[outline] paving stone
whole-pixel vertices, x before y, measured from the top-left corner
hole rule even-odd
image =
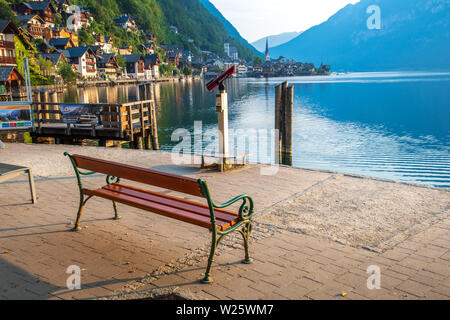
[[[410,280],[406,280],[396,287],[398,289],[414,295],[418,297],[425,297],[426,295],[432,288],[431,286],[425,285],[415,281]]]

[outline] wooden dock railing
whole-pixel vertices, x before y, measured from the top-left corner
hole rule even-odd
[[[106,141],[111,140],[119,140],[132,142],[132,146],[139,149],[143,149],[145,144],[146,149],[151,149],[158,150],[157,125],[154,99],[120,104],[114,103],[80,104],[68,104],[53,102],[45,102],[37,101],[33,102],[33,106],[35,113],[36,125],[36,129],[34,133],[35,137],[48,137],[61,138],[65,141],[72,139],[96,139],[100,140],[100,145],[106,145]],[[49,100],[44,96],[44,100]]]

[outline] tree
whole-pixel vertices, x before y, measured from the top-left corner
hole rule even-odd
[[[253,63],[255,65],[259,65],[263,63],[263,59],[261,58],[262,57],[256,56]]]
[[[192,68],[188,67],[190,66],[185,65],[182,70],[182,73],[187,76],[192,75],[193,71]]]
[[[121,55],[117,55],[117,59],[119,67],[123,70],[126,66],[126,62],[124,57]]]
[[[46,59],[41,56],[39,56],[38,61],[39,66],[43,75],[47,77],[51,75],[54,75],[55,67],[51,61]]]
[[[50,85],[55,83],[55,77],[54,79],[55,73],[55,67],[51,61],[43,58],[42,56],[38,56],[37,63],[39,67],[41,79],[38,81],[40,85]]]
[[[169,77],[171,77],[179,73],[177,69],[173,64],[169,63],[166,64],[162,64],[159,69],[161,74],[164,76]]]
[[[68,63],[64,61],[59,63],[57,69],[58,67],[58,73],[63,79],[65,83],[69,84],[73,84],[76,82],[77,78],[77,74]]]
[[[79,41],[80,44],[83,44],[87,46],[89,45],[93,45],[95,42],[93,38],[88,32],[84,30],[80,30],[78,33]]]
[[[56,26],[57,25],[62,25],[63,21],[63,18],[61,14],[60,13],[56,13],[54,16]]]
[[[10,20],[14,22],[16,25],[18,22],[18,20],[16,16],[11,9],[8,3],[4,0],[0,0],[0,19],[6,20]]]

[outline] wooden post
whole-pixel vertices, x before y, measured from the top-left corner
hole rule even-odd
[[[47,90],[45,89],[41,89],[40,94],[41,98],[41,102],[44,103],[50,102],[49,101],[49,95]],[[47,112],[44,116],[45,119],[48,120],[50,119],[50,114],[48,113]],[[49,106],[44,104],[43,107],[44,110],[49,110]]]
[[[152,103],[148,103],[147,105],[146,112],[147,110],[146,116],[142,110],[142,117],[147,117],[147,121],[146,123],[144,119],[142,124],[149,127],[149,130],[145,130],[144,141],[146,151],[147,150],[151,150],[152,148],[152,118]],[[147,92],[146,100],[151,100],[152,98],[153,92],[152,88],[151,83],[147,83],[146,94]]]
[[[283,147],[283,151],[284,159],[283,163],[287,165],[292,165],[292,157],[293,135],[293,106],[294,92],[294,88],[295,87],[291,86],[286,88],[286,102],[284,112],[284,128]]]
[[[145,149],[147,150],[151,150],[152,146],[152,141],[151,136],[149,132],[148,131],[145,137]]]
[[[141,136],[139,136],[137,141],[138,145],[138,149],[142,150],[144,149],[145,131],[145,125],[143,107],[144,109],[144,105],[142,102],[139,106],[139,112],[141,128]]]
[[[275,162],[276,164],[280,163],[281,159],[282,136],[282,130],[283,132],[281,117],[283,106],[283,102],[282,97],[283,87],[281,83],[280,85],[276,86],[275,89],[275,128],[277,135],[275,138]]]
[[[131,148],[135,148],[134,130],[133,125],[132,112],[132,108],[131,105],[127,107],[128,115],[128,124],[130,131],[130,145],[133,147]]]
[[[55,91],[50,91],[49,94],[50,102],[55,103],[57,103],[57,92]],[[59,105],[52,105],[51,109],[54,111],[60,111],[60,109]],[[60,115],[59,113],[55,113],[54,115],[54,119],[56,120],[60,120]]]
[[[149,107],[149,116],[151,131],[151,138],[153,150],[159,150],[158,130],[156,114],[156,92],[154,85],[155,86],[156,85],[152,84],[148,87],[151,88],[151,89],[149,93],[149,97],[153,100]]]
[[[145,85],[141,84],[139,84],[138,87],[139,94],[139,98],[138,100],[142,101],[146,99]]]
[[[141,150],[143,150],[144,149],[143,142],[144,141],[142,137],[141,136],[137,136],[136,139],[135,144],[135,148]]]
[[[41,107],[40,102],[40,94],[39,90],[35,90],[34,93],[34,98],[33,100],[35,104],[36,115],[35,118],[37,122],[38,128],[40,128],[41,113],[40,112]]]
[[[292,165],[292,156],[293,134],[293,109],[294,87],[289,85],[287,81],[275,88],[275,129],[278,130],[279,136],[275,143],[275,162]]]
[[[146,92],[145,100],[151,100],[152,98],[153,92],[152,83],[150,82],[148,82],[145,84]]]

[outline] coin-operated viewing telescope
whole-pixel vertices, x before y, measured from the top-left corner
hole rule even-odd
[[[220,166],[222,172],[227,164],[227,160],[229,156],[229,143],[228,120],[228,102],[227,93],[224,84],[224,82],[228,79],[234,74],[235,70],[235,66],[233,66],[215,79],[209,82],[206,86],[209,91],[213,91],[217,87],[219,87],[219,92],[216,96],[216,110],[218,114],[218,122],[219,152]]]
[[[234,74],[235,70],[235,66],[233,66],[230,68],[218,77],[215,79],[211,81],[206,85],[208,90],[211,91],[213,91],[218,85],[220,91],[224,91],[225,89],[223,83]]]

